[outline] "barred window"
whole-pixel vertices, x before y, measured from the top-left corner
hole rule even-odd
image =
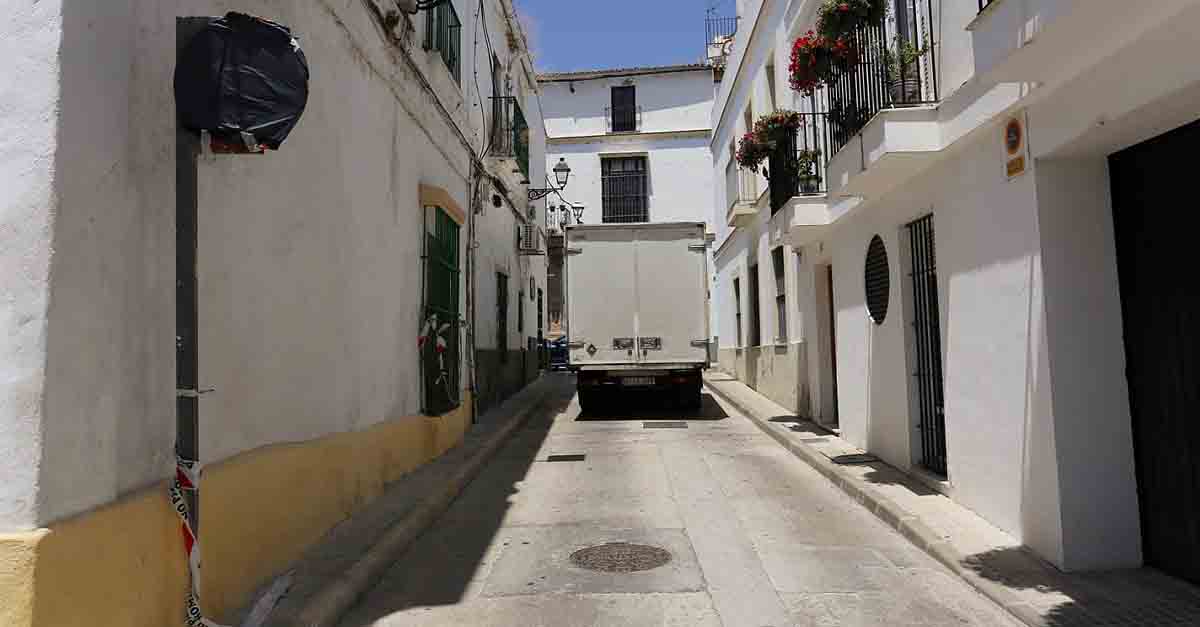
[[[647,196],[648,188],[646,158],[641,156],[635,157],[615,157],[602,159],[602,222],[607,223],[633,223],[649,221]]]

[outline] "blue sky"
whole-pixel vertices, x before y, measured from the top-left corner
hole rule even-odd
[[[704,11],[711,5],[717,5],[719,15],[730,16],[734,14],[734,0],[514,0],[528,25],[538,71],[568,71],[585,69],[692,63],[701,61],[705,53]]]

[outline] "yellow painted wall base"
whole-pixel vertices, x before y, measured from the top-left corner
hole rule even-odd
[[[250,593],[295,560],[328,530],[382,493],[385,485],[449,450],[462,440],[470,421],[470,398],[459,409],[440,417],[411,416],[387,422],[360,432],[338,434],[305,443],[271,446],[246,453],[206,468],[201,486],[201,545],[203,550],[202,599],[207,617],[221,620],[246,602]],[[182,625],[187,573],[177,519],[170,508],[164,485],[35,532],[0,535],[0,625],[7,627],[137,627]]]

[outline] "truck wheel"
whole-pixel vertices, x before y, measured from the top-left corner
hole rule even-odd
[[[702,406],[702,388],[699,386],[691,389],[686,393],[685,401],[684,402],[686,407],[691,410],[699,410]]]
[[[581,413],[586,415],[595,413],[599,408],[599,395],[596,391],[578,389],[578,397]]]

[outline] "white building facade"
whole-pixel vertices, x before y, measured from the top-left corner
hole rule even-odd
[[[539,75],[548,136],[547,171],[563,158],[572,168],[571,181],[562,195],[571,205],[583,205],[582,223],[631,222],[707,221],[711,213],[711,182],[696,173],[710,171],[711,108],[714,88],[712,68],[702,64],[665,67],[549,74]],[[560,198],[550,197],[551,207],[564,204]]]
[[[787,70],[792,41],[814,27],[819,1],[751,0],[740,4],[741,23],[714,106],[714,178],[721,222],[716,242],[722,367],[799,414],[840,429],[841,436],[971,509],[1062,569],[1081,570],[1151,565],[1182,578],[1200,581],[1200,537],[1192,521],[1200,511],[1200,432],[1194,420],[1197,343],[1185,329],[1197,281],[1177,274],[1186,247],[1186,212],[1172,206],[1181,197],[1187,146],[1200,132],[1200,70],[1188,61],[1200,23],[1200,5],[1182,0],[1133,5],[1115,0],[982,0],[977,3],[924,0],[894,2],[874,41],[906,41],[919,50],[908,81],[887,81],[855,92],[847,83],[888,75],[865,60],[808,98],[789,89]],[[773,155],[766,178],[731,165],[732,145],[754,120],[778,107],[806,113],[794,149],[820,149],[820,185],[796,185]]]
[[[175,474],[177,400],[199,396],[199,459],[206,467],[201,489],[202,603],[206,616],[224,623],[255,589],[282,571],[334,525],[383,492],[383,486],[460,443],[474,416],[536,376],[536,358],[526,353],[539,325],[537,294],[545,287],[545,260],[519,241],[546,218],[525,190],[544,177],[544,132],[530,53],[510,0],[452,1],[413,15],[401,15],[394,1],[281,3],[247,0],[235,8],[288,25],[297,35],[311,70],[307,111],[281,150],[263,155],[200,155],[193,164],[198,261],[195,265],[200,389],[177,391],[177,280],[176,209],[181,185],[173,86],[177,49],[188,36],[177,18],[226,14],[232,3],[135,1],[118,3],[42,2],[15,7],[0,33],[13,52],[0,70],[0,226],[0,519],[0,624],[17,626],[86,624],[181,625],[189,574],[178,520],[163,483]]]

